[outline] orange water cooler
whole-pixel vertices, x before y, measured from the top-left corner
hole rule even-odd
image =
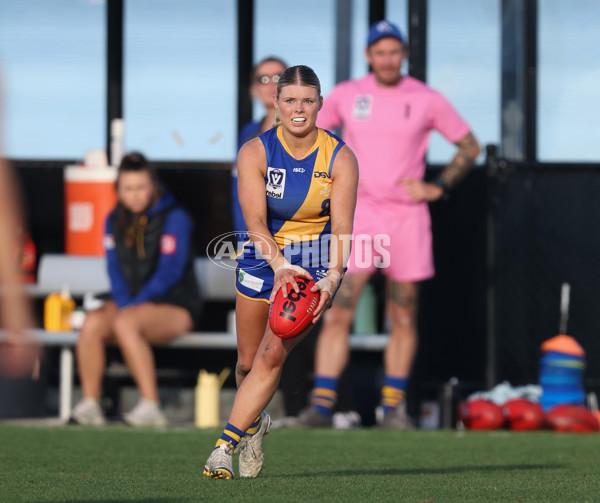
[[[65,250],[67,254],[86,255],[104,255],[103,241],[105,218],[116,205],[115,182],[117,173],[116,168],[107,167],[66,166],[64,172],[65,212]]]

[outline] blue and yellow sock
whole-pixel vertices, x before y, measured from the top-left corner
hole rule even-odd
[[[215,448],[223,444],[228,444],[232,450],[237,446],[244,434],[245,433],[229,423],[228,422],[223,433],[217,442]]]
[[[396,409],[400,403],[404,401],[408,381],[408,377],[395,377],[386,375],[385,378],[381,393],[381,404],[383,408],[384,414]]]
[[[245,436],[254,436],[254,435],[259,429],[261,425],[261,415],[259,415],[252,424],[245,432]]]
[[[311,396],[311,403],[320,413],[326,416],[331,416],[337,400],[337,396],[338,378],[327,377],[316,375],[315,381]]]

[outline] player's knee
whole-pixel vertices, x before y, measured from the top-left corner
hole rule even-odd
[[[237,354],[236,371],[237,375],[244,377],[251,371],[258,347],[242,344],[238,346],[237,350]]]
[[[274,345],[270,346],[269,345],[257,353],[254,364],[260,366],[263,371],[269,372],[273,371],[277,372],[281,369],[286,357],[282,347]]]
[[[253,365],[254,355],[250,356],[251,355],[245,355],[242,353],[238,353],[238,358],[236,364],[236,374],[245,377],[251,370]]]
[[[242,360],[238,359],[235,371],[237,376],[244,378],[247,376],[250,371],[252,367],[250,361],[249,363]]]

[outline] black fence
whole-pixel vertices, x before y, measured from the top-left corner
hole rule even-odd
[[[487,382],[491,385],[508,379],[514,385],[538,382],[540,346],[543,341],[565,331],[582,345],[587,354],[586,391],[598,391],[600,384],[600,252],[600,165],[511,163],[494,157],[493,150],[488,158],[488,225],[487,344],[488,351]],[[570,288],[569,309],[561,317],[561,295],[564,283]]]
[[[489,154],[486,168],[479,166],[452,192],[449,199],[431,204],[436,276],[422,284],[419,317],[420,346],[409,389],[409,409],[416,415],[421,402],[438,398],[451,378],[457,377],[461,394],[490,387],[506,379],[514,385],[537,383],[541,342],[560,332],[560,296],[563,283],[570,284],[570,304],[567,333],[575,337],[587,352],[586,390],[600,392],[600,318],[595,307],[600,300],[600,208],[600,165],[570,165],[511,163]],[[230,230],[229,194],[230,175],[227,169],[170,167],[160,166],[160,176],[194,217],[197,225],[196,245],[199,256],[214,236]],[[64,211],[62,169],[23,163],[17,171],[22,184],[29,225],[40,253],[64,253]],[[350,382],[360,381],[362,389],[354,392],[357,402],[368,399],[363,409],[370,410],[377,401],[382,373],[380,354],[356,355],[351,367]],[[312,344],[298,352],[288,366],[293,375],[293,391],[302,403],[312,382]],[[218,330],[225,328],[214,324],[215,316],[204,316],[201,329]],[[383,278],[373,279],[380,298],[383,291]],[[428,168],[427,178],[437,177],[440,166]],[[211,306],[210,314],[222,306]],[[380,316],[379,330],[385,329]]]

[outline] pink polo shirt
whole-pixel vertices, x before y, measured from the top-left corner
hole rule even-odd
[[[343,82],[337,85],[326,98],[317,120],[318,127],[331,130],[341,126],[343,139],[357,156],[359,167],[359,178],[358,197],[371,199],[380,203],[412,203],[410,197],[398,183],[403,177],[422,179],[425,171],[425,155],[431,131],[436,129],[450,142],[455,143],[464,137],[470,130],[469,126],[442,95],[422,82],[409,76],[403,76],[399,84],[393,87],[378,86],[374,75],[370,73],[364,77]]]
[[[437,130],[450,142],[455,143],[468,134],[469,126],[442,95],[425,84],[409,76],[404,76],[398,85],[391,87],[378,86],[373,73],[362,78],[343,82],[337,85],[326,98],[316,124],[323,129],[334,129],[342,125],[342,137],[357,156],[359,167],[358,195],[354,221],[352,252],[348,264],[348,273],[373,272],[379,267],[390,279],[400,282],[420,281],[434,276],[431,222],[427,202],[415,203],[399,183],[403,178],[423,179],[425,171],[425,157],[431,130]]]

